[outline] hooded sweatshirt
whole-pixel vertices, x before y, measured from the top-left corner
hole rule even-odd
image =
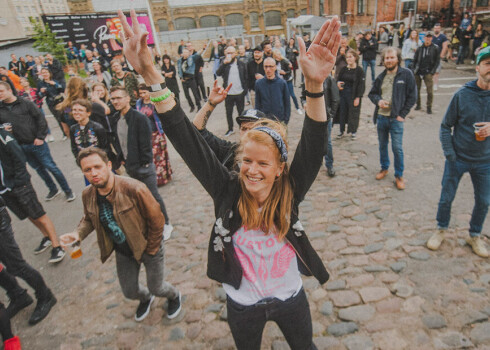
[[[440,138],[445,157],[450,161],[460,160],[475,163],[490,163],[490,136],[483,141],[477,141],[475,137],[475,133],[473,124],[480,122],[490,122],[490,90],[484,90],[478,87],[475,80],[467,83],[455,93],[448,107],[447,111],[441,124],[440,133]]]

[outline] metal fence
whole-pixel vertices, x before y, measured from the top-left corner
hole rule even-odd
[[[243,25],[236,25],[232,26],[213,27],[193,29],[181,30],[167,31],[158,33],[158,38],[160,42],[164,44],[169,43],[174,43],[178,42],[182,39],[189,41],[212,40],[216,39],[222,34],[225,38],[236,37],[242,37],[244,30]]]

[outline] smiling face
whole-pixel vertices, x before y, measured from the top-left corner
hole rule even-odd
[[[89,120],[90,114],[87,110],[86,107],[79,104],[74,104],[71,112],[74,120],[81,125],[86,125]]]
[[[356,59],[352,53],[348,52],[346,55],[346,60],[348,65],[350,66],[354,66],[356,63]]]
[[[249,139],[244,145],[241,157],[240,176],[244,184],[246,189],[257,202],[259,206],[266,200],[270,193],[276,179],[283,171],[285,163],[280,163],[278,150],[270,146]]]
[[[51,75],[49,70],[47,69],[42,69],[41,71],[41,75],[44,81],[48,81],[51,80]]]

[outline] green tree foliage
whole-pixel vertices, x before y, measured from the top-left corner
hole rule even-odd
[[[51,30],[48,25],[38,21],[32,17],[29,17],[30,21],[33,26],[34,32],[33,38],[35,41],[33,47],[40,51],[50,53],[56,58],[64,65],[66,65],[67,61],[64,44],[62,40],[57,38],[55,34]]]

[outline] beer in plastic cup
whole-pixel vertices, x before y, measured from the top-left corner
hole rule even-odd
[[[70,255],[72,259],[76,259],[82,256],[83,255],[81,249],[81,243],[73,233],[70,233],[60,236],[60,243],[63,248],[67,250],[67,251]]]
[[[477,141],[484,141],[485,139],[485,137],[483,137],[479,136],[479,132],[481,128],[481,127],[482,126],[476,125],[480,123],[475,123],[473,124],[475,135],[475,137]]]

